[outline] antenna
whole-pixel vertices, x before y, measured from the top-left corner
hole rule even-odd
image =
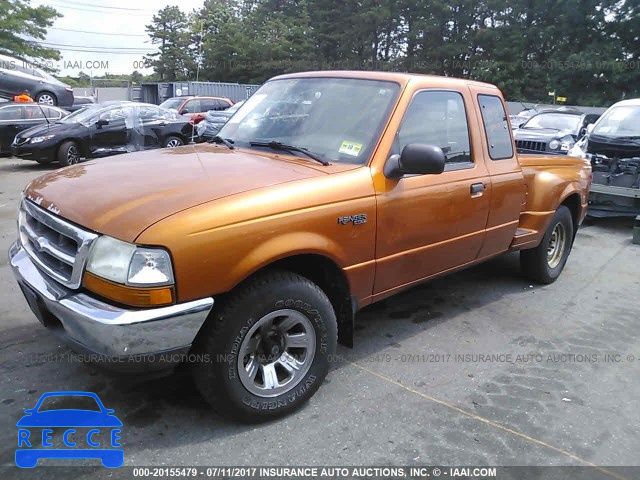
[[[39,102],[35,102],[38,106],[46,121],[49,126],[50,124],[50,123],[46,114],[42,106]]]

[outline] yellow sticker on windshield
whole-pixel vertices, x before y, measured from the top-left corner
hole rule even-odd
[[[358,156],[363,147],[362,144],[348,141],[343,141],[339,150],[339,154],[340,153],[352,156]]]

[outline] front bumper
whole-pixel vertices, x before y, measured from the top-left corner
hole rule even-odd
[[[197,334],[212,308],[214,300],[209,298],[153,309],[124,309],[104,302],[79,291],[70,290],[51,279],[37,268],[23,248],[17,242],[9,249],[9,261],[21,289],[31,309],[40,322],[76,350],[83,354],[82,358],[92,362],[99,363],[116,370],[137,371],[147,371],[168,369],[183,361]]]
[[[54,162],[57,158],[56,156],[57,150],[55,142],[53,140],[47,141],[36,144],[26,143],[19,145],[12,143],[11,148],[11,153],[15,156],[27,160],[46,162]]]

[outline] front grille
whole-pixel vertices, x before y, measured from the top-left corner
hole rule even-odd
[[[20,243],[38,267],[54,279],[66,286],[74,289],[80,286],[83,271],[87,258],[90,244],[98,236],[91,232],[81,229],[44,209],[29,200],[24,199],[20,207],[19,216],[19,227]]]
[[[15,139],[14,137],[13,145],[19,146],[24,144],[29,140],[28,136],[27,138],[20,138],[16,137]]]
[[[516,140],[516,145],[518,150],[525,153],[531,151],[538,151],[542,152],[546,151],[546,146],[547,146],[546,142],[533,141],[523,140]]]

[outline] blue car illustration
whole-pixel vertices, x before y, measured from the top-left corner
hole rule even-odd
[[[124,454],[120,442],[122,422],[113,414],[114,410],[105,408],[97,395],[91,392],[75,391],[47,392],[42,395],[33,409],[25,409],[25,415],[17,422],[18,432],[18,447],[15,453],[16,466],[23,468],[32,468],[36,466],[39,459],[51,458],[60,459],[82,459],[99,458],[104,467],[115,468],[122,466],[124,462]],[[55,406],[61,403],[81,403],[84,408],[46,408],[51,405]]]

